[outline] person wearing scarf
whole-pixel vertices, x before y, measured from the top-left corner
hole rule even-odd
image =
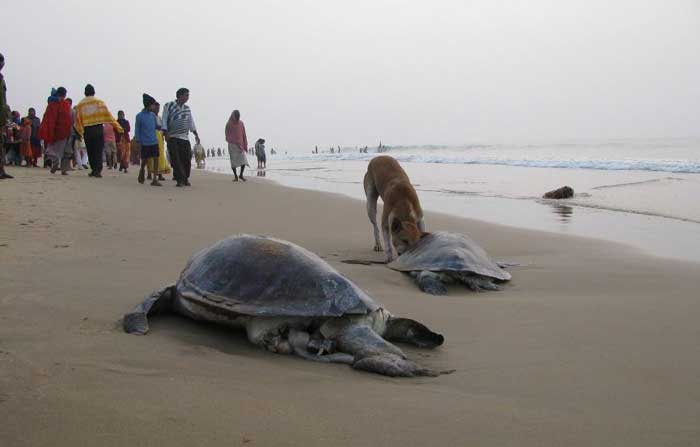
[[[87,84],[84,91],[85,95],[84,99],[80,101],[76,107],[76,113],[75,128],[79,136],[84,140],[87,150],[91,171],[88,176],[98,178],[102,178],[104,141],[103,123],[111,123],[117,133],[123,133],[122,127],[114,118],[104,102],[95,97],[95,89],[91,84]]]
[[[248,145],[244,123],[240,119],[240,112],[234,109],[225,127],[225,135],[228,146],[228,150],[230,158],[231,167],[234,174],[234,182],[238,182],[239,176],[241,181],[247,181],[243,176],[245,167],[248,163],[246,154]],[[240,166],[240,175],[238,175],[236,169]]]

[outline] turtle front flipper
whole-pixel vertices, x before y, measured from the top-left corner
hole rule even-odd
[[[420,272],[415,275],[415,280],[421,291],[433,295],[447,295],[447,287],[440,274],[426,270]]]
[[[358,325],[350,325],[345,328],[337,335],[336,340],[340,351],[354,355],[352,368],[394,377],[437,376],[441,373],[421,366],[407,359],[404,353],[397,347],[385,340],[367,325],[362,324]]]
[[[148,317],[155,314],[168,311],[171,307],[173,301],[174,295],[175,284],[172,284],[152,293],[131,312],[124,315],[123,320],[123,327],[126,333],[142,335],[146,334],[149,330]]]
[[[502,289],[497,285],[492,278],[483,276],[476,274],[472,274],[468,273],[462,275],[459,279],[466,287],[473,291],[477,292],[485,290],[497,291]]]
[[[373,372],[392,377],[410,377],[425,376],[434,377],[438,376],[442,373],[421,366],[409,360],[400,357],[394,354],[383,354],[363,358],[353,363],[352,367],[355,369]]]

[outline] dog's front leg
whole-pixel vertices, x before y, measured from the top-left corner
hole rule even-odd
[[[380,231],[376,221],[377,195],[372,196],[368,195],[367,200],[367,211],[369,219],[373,227],[375,243],[374,250],[378,252],[382,251],[382,246],[380,240]]]
[[[382,230],[384,242],[384,251],[387,264],[393,260],[393,249],[391,231],[389,223],[389,219],[383,216],[382,221]]]

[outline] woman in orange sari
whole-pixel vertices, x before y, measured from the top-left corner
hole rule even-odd
[[[116,136],[118,160],[120,165],[119,170],[126,173],[129,166],[130,158],[131,141],[129,136],[130,128],[130,124],[128,120],[126,120],[124,112],[120,110],[118,113],[118,118],[117,120],[124,131],[122,134],[117,133]]]

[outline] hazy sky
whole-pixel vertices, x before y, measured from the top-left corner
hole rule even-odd
[[[315,145],[376,145],[380,139],[386,144],[439,144],[631,137],[680,137],[700,135],[700,1],[692,1],[391,1],[387,0],[263,1],[55,1],[35,0],[4,5],[0,33],[10,105],[24,114],[30,105],[42,112],[51,86],[64,85],[75,100],[82,99],[84,85],[89,81],[112,110],[124,109],[130,121],[141,108],[141,94],[146,91],[164,104],[181,85],[191,89],[190,105],[205,146],[224,146],[224,125],[234,107],[240,109],[251,143],[258,137],[266,138],[269,147],[307,151]]]

